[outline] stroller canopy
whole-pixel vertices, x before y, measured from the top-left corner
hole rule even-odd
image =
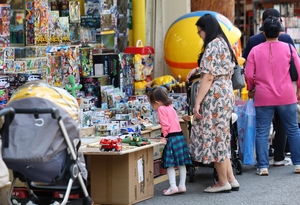
[[[3,152],[3,159],[7,162],[33,162],[40,163],[52,159],[59,152],[67,148],[64,138],[57,120],[54,120],[50,114],[39,114],[37,120],[33,114],[17,114],[11,124],[9,131],[9,148],[2,148]],[[64,89],[53,87],[46,84],[42,81],[34,81],[25,84],[17,89],[13,94],[7,106],[7,107],[27,109],[38,108],[57,108],[59,112],[71,142],[76,138],[80,137],[79,133],[80,129],[79,110],[77,100]]]

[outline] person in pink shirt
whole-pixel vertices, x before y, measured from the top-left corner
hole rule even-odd
[[[177,114],[172,105],[172,100],[168,96],[167,92],[161,87],[156,87],[149,90],[148,97],[149,101],[153,108],[158,114],[159,121],[161,125],[162,132],[161,139],[162,144],[165,145],[162,156],[161,163],[161,168],[167,169],[167,173],[169,178],[170,188],[163,191],[163,195],[171,195],[177,193],[181,193],[186,192],[186,188],[185,184],[186,178],[186,164],[192,164],[191,158],[184,134],[182,132]],[[175,166],[177,166],[179,171],[180,179],[179,185],[177,188],[176,183]]]
[[[252,48],[248,57],[245,69],[245,77],[248,91],[253,91],[255,87],[255,100],[254,104],[256,112],[256,145],[257,167],[257,175],[269,175],[268,169],[269,165],[268,139],[272,118],[276,109],[286,130],[288,140],[290,145],[291,157],[292,161],[295,166],[295,173],[300,173],[300,134],[297,122],[297,102],[299,102],[300,96],[300,78],[298,78],[297,85],[297,95],[295,95],[295,90],[291,79],[289,70],[291,59],[291,50],[298,73],[300,74],[300,61],[296,49],[288,44],[280,41],[278,41],[281,25],[279,21],[276,17],[268,17],[264,22],[263,33],[266,38],[266,42],[260,44]]]

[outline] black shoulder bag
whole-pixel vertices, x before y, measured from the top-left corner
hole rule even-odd
[[[290,66],[289,70],[292,81],[297,81],[298,79],[298,73],[295,65],[294,60],[292,53],[291,45],[289,43],[289,46],[291,54],[291,59]]]

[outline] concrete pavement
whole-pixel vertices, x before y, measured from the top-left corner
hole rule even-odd
[[[244,170],[242,175],[237,175],[236,178],[240,184],[240,190],[236,192],[226,193],[206,193],[203,191],[205,188],[214,184],[213,179],[213,168],[199,167],[195,173],[194,183],[189,183],[188,175],[186,186],[188,191],[184,194],[179,194],[172,196],[164,196],[162,193],[163,190],[168,188],[169,186],[168,180],[159,183],[154,186],[154,198],[138,203],[138,205],[170,204],[175,205],[196,204],[207,205],[241,205],[245,204],[250,205],[265,205],[269,204],[276,205],[285,205],[300,204],[300,174],[294,174],[294,165],[279,167],[272,166],[273,160],[270,160],[269,176],[260,176],[256,174],[256,169],[254,165],[244,165]],[[177,185],[179,181],[179,176],[177,176]]]

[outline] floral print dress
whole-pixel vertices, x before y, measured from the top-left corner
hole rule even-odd
[[[201,120],[194,117],[193,123],[191,131],[190,142],[189,148],[194,160],[206,164],[213,162],[224,162],[225,158],[231,158],[230,135],[230,120],[234,104],[234,94],[232,86],[231,77],[234,71],[235,63],[231,61],[231,56],[227,45],[224,39],[220,37],[213,40],[208,44],[205,50],[199,66],[201,71],[200,81],[202,79],[203,73],[210,73],[214,75],[214,79],[210,88],[200,105],[200,109],[199,113],[203,116]],[[200,83],[197,90],[199,90],[201,83]]]

